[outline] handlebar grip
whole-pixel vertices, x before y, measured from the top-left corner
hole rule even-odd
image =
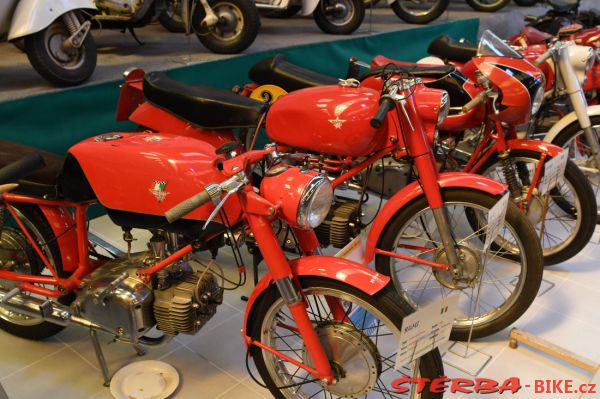
[[[376,114],[370,121],[370,125],[374,128],[379,129],[383,124],[388,112],[393,109],[395,105],[394,101],[388,98],[384,98],[380,104],[379,108]]]
[[[462,112],[465,113],[469,112],[477,106],[481,104],[484,100],[486,96],[486,91],[481,91],[483,92],[478,93],[474,98],[462,107]]]
[[[201,192],[187,199],[170,209],[164,214],[166,218],[169,223],[173,223],[194,210],[211,201],[211,198],[209,194],[206,190],[202,190]]]
[[[535,65],[538,66],[542,64],[544,62],[549,58],[551,57],[552,51],[553,50],[549,49],[545,52],[535,60]]]
[[[20,159],[7,165],[0,170],[0,184],[13,183],[21,179],[22,179],[45,166],[45,162],[42,156],[38,152],[34,153],[31,153]]]

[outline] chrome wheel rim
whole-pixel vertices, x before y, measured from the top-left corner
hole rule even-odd
[[[215,36],[219,38],[219,40],[227,42],[234,41],[241,35],[244,27],[244,20],[242,12],[235,4],[227,2],[219,2],[212,8],[218,19],[217,24],[211,28],[211,33]]]
[[[84,45],[78,48],[72,48],[66,51],[63,47],[63,43],[70,35],[64,25],[58,22],[50,25],[46,30],[44,36],[44,41],[46,52],[50,55],[50,59],[57,65],[64,69],[73,70],[80,68],[84,61]]]
[[[400,7],[403,10],[407,13],[416,16],[423,16],[429,14],[436,6],[439,0],[397,0]]]

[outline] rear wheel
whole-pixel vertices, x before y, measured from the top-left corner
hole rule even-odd
[[[185,26],[184,22],[182,18],[182,2],[179,0],[167,0],[167,8],[160,14],[159,19],[159,23],[166,29],[170,32],[175,33],[181,33],[185,32]]]
[[[566,149],[569,153],[570,158],[582,171],[592,186],[596,199],[597,206],[600,206],[600,168],[596,166],[591,154],[591,148],[586,139],[584,133],[579,124],[579,122],[575,121],[560,132],[551,143]],[[590,116],[592,126],[593,126],[600,141],[600,115]],[[598,210],[598,219],[600,222],[600,210]]]
[[[432,303],[453,293],[459,293],[459,310],[452,329],[451,340],[467,340],[473,323],[473,338],[484,337],[500,331],[516,321],[528,308],[535,298],[541,283],[543,269],[541,249],[534,229],[517,207],[511,202],[508,206],[505,223],[486,257],[483,251],[489,210],[496,204],[499,198],[479,191],[458,188],[442,189],[442,194],[460,261],[459,267],[462,278],[455,277],[451,272],[441,271],[421,264],[380,255],[376,256],[376,270],[391,277],[398,293],[416,308]],[[425,197],[421,195],[393,217],[380,237],[377,248],[440,263],[448,263],[431,209]],[[479,309],[475,307],[477,292],[481,282]]]
[[[360,27],[363,21],[365,13],[365,6],[362,0],[321,0],[313,13],[313,17],[316,23],[323,32],[331,34],[350,34]]]
[[[397,16],[408,23],[419,24],[426,24],[440,17],[447,8],[450,0],[396,0],[391,4],[391,8]]]
[[[467,3],[474,9],[478,11],[487,12],[494,12],[499,10],[503,8],[510,3],[510,0],[466,0]]]
[[[64,49],[63,44],[70,35],[69,31],[61,19],[57,19],[45,29],[24,38],[25,51],[31,64],[40,75],[49,81],[60,86],[70,86],[82,83],[91,76],[96,66],[96,46],[92,35],[88,32],[83,42],[79,48]]]
[[[51,276],[51,272],[45,266],[23,233],[19,228],[9,227],[5,225],[2,230],[0,237],[0,256],[1,264],[0,269],[26,274]],[[19,204],[15,206],[19,217],[42,250],[49,261],[57,271],[60,277],[68,277],[62,270],[60,251],[53,232],[44,216],[37,206]],[[0,307],[0,328],[12,334],[23,338],[39,340],[52,336],[63,330],[64,327],[35,318],[10,311]],[[0,280],[0,288],[4,291],[9,291],[17,286],[14,281]],[[64,297],[58,300],[65,305],[70,302],[70,298]],[[19,296],[24,299],[33,294],[23,294]]]
[[[210,50],[216,53],[229,54],[234,54],[245,50],[253,43],[258,33],[260,25],[260,18],[257,8],[252,0],[207,0],[218,19],[218,23],[210,28],[202,24],[205,14],[204,10],[200,4],[196,4],[193,8],[192,23],[195,33],[202,44]]]
[[[527,209],[527,217],[535,227],[541,243],[544,256],[544,265],[551,265],[563,262],[578,254],[587,244],[594,233],[597,208],[593,191],[585,177],[572,162],[568,161],[563,180],[545,197],[535,194],[531,197]],[[540,153],[531,151],[511,151],[510,156],[516,164],[520,164],[526,168],[527,180],[531,180],[540,158]],[[507,183],[498,160],[494,157],[477,172],[502,182]],[[531,182],[521,181],[524,191],[528,189]]]
[[[418,376],[432,380],[443,375],[443,368],[438,350],[431,351],[411,364],[405,365],[396,371],[394,367],[401,334],[402,319],[413,311],[397,295],[390,285],[371,296],[353,287],[338,281],[316,277],[301,277],[300,281],[308,306],[307,311],[319,338],[329,358],[338,382],[332,385],[323,385],[310,374],[297,366],[255,346],[251,346],[250,350],[260,376],[273,396],[277,398],[315,398],[362,397],[377,398],[417,397],[416,392],[408,392],[399,396],[392,387],[392,382],[403,376]],[[272,285],[260,298],[252,315],[251,335],[253,339],[280,351],[295,360],[310,365],[310,360],[303,341],[287,308],[276,287]],[[327,299],[341,305],[347,321],[334,320]],[[442,393],[431,393],[427,386],[420,397],[429,399],[442,398]],[[289,388],[280,388],[290,385],[296,385]]]

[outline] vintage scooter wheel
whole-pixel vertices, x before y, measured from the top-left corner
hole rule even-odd
[[[17,228],[4,227],[0,236],[0,259],[4,265],[7,260],[13,260],[17,262],[11,269],[23,273],[37,275],[51,275],[26,239],[23,233]],[[47,221],[37,206],[19,204],[13,205],[20,216],[21,220],[38,243],[47,243],[40,246],[48,259],[56,269],[60,277],[67,278],[68,274],[62,271],[60,250],[53,232]],[[0,328],[9,333],[22,338],[37,340],[48,338],[63,330],[62,326],[9,311],[0,307]],[[15,283],[7,280],[0,280],[0,289],[9,290],[15,287]],[[58,299],[60,303],[67,305],[72,301],[71,295]]]
[[[499,10],[503,8],[510,3],[510,0],[466,0],[470,7],[477,11],[486,12],[494,12]]]
[[[200,4],[196,3],[193,9],[192,22],[192,26],[198,38],[203,45],[210,50],[216,53],[229,54],[234,54],[245,50],[253,43],[258,33],[260,25],[260,18],[257,8],[252,0],[209,0],[208,2],[214,12],[218,18],[218,22],[215,26],[208,28],[201,23],[205,17],[205,13]]]
[[[447,8],[450,0],[430,0],[424,1],[402,0],[396,0],[391,4],[391,8],[397,16],[408,23],[419,24],[426,24],[440,17]],[[425,4],[429,4],[429,6],[425,6]]]
[[[355,31],[362,23],[365,13],[365,8],[363,0],[321,0],[313,12],[313,17],[317,25],[323,32],[331,34],[349,34]]]
[[[540,197],[534,195],[530,201],[527,215],[539,234],[543,225],[544,230],[540,239],[544,257],[544,264],[548,266],[563,262],[578,254],[588,243],[594,233],[597,210],[596,199],[592,188],[584,175],[573,162],[568,162],[563,181],[559,183],[555,189],[550,192],[550,199],[547,205],[548,209],[543,219],[544,200]],[[539,152],[511,150],[510,156],[514,163],[527,167],[529,178],[533,176],[535,168],[541,156]],[[477,172],[502,182],[506,184],[498,159],[494,156]]]
[[[437,349],[419,358],[419,362],[398,371],[394,371],[395,353],[398,347],[403,318],[412,312],[411,308],[399,298],[390,284],[372,296],[339,281],[317,277],[301,277],[299,280],[308,306],[307,311],[326,352],[331,358],[334,374],[343,375],[336,384],[324,388],[319,381],[290,362],[285,361],[255,346],[250,346],[250,352],[260,375],[273,396],[277,398],[306,398],[353,397],[386,398],[397,397],[390,384],[393,380],[404,375],[413,376],[417,366],[420,377],[432,379],[443,375],[443,366]],[[249,329],[252,339],[272,347],[301,362],[310,362],[302,339],[294,329],[295,324],[275,285],[271,285],[255,302],[251,316]],[[347,313],[348,322],[340,322],[332,319],[325,297],[340,299]],[[442,399],[443,393],[431,393],[427,386],[420,397],[424,399]],[[300,384],[290,388],[277,389],[292,384]],[[373,388],[382,389],[378,396]],[[405,397],[412,397],[408,391]],[[306,380],[314,381],[302,384]]]
[[[79,48],[64,49],[62,44],[70,35],[66,26],[61,20],[57,20],[41,31],[25,37],[25,51],[31,64],[40,75],[49,81],[60,86],[69,86],[81,84],[91,76],[95,69],[97,56],[95,43],[91,33],[87,34],[83,43]]]
[[[489,194],[464,188],[448,188],[441,191],[449,216],[450,228],[456,241],[463,279],[455,277],[451,272],[439,271],[427,266],[380,255],[376,255],[376,270],[381,273],[390,276],[398,293],[415,307],[423,306],[455,292],[462,292],[458,301],[459,313],[455,320],[451,335],[451,340],[467,340],[473,318],[473,338],[483,337],[499,332],[517,320],[529,307],[535,298],[542,280],[543,267],[542,252],[535,230],[520,210],[513,203],[509,203],[504,226],[489,252],[484,269],[482,252],[486,227],[483,223],[472,224],[468,214],[476,215],[476,220],[485,221],[489,211],[497,202],[499,198]],[[376,248],[422,258],[440,263],[447,262],[433,215],[425,196],[420,196],[398,212],[387,225],[380,238]],[[476,298],[478,284],[483,277],[480,301],[482,305],[478,313],[472,307]],[[413,246],[432,248],[428,251],[420,251]],[[399,244],[406,244],[414,247],[400,247]]]
[[[182,4],[180,0],[168,0],[166,10],[162,11],[159,17],[159,23],[166,29],[170,32],[175,33],[185,33],[185,25],[181,16],[183,11],[181,10]]]
[[[598,221],[600,224],[600,173],[588,172],[597,168],[589,155],[591,151],[587,143],[583,132],[578,121],[574,121],[559,133],[551,143],[566,149],[569,152],[571,160],[582,169],[587,178],[590,183],[595,194],[598,210]],[[590,116],[591,123],[597,134],[600,134],[600,116]]]

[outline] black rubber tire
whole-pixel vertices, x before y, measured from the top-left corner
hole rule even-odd
[[[346,292],[367,302],[376,305],[375,307],[387,315],[397,315],[387,317],[401,330],[403,318],[413,312],[412,308],[399,297],[390,284],[372,296],[339,281],[320,277],[307,276],[299,278],[300,283],[303,288],[314,287],[319,287],[335,289]],[[260,340],[261,324],[265,317],[268,310],[280,296],[278,289],[273,284],[261,295],[255,304],[251,316],[250,336],[254,340]],[[439,351],[435,349],[420,358],[420,365],[421,377],[433,379],[443,375],[443,365]],[[266,367],[262,350],[253,344],[250,348],[250,352],[260,376],[274,397],[280,399],[284,399],[283,395],[275,386]],[[432,393],[426,388],[420,398],[425,399],[442,399],[443,393]]]
[[[541,284],[543,272],[542,253],[536,233],[532,225],[513,203],[509,203],[505,219],[518,235],[527,248],[526,259],[527,268],[523,290],[513,306],[497,318],[484,324],[476,325],[473,330],[472,338],[478,338],[485,337],[498,332],[509,326],[525,313],[534,300]],[[399,231],[407,222],[411,218],[422,210],[430,207],[423,194],[411,202],[392,218],[380,236],[377,247],[385,251],[394,251],[395,240]],[[490,209],[500,198],[480,191],[457,188],[442,189],[442,195],[444,202],[459,201],[467,201]],[[382,255],[376,255],[376,270],[387,276],[391,276],[391,268],[390,258]],[[469,336],[469,328],[462,326],[453,326],[450,340],[466,341]]]
[[[318,27],[324,32],[330,34],[338,34],[343,35],[350,34],[357,30],[363,22],[365,14],[365,6],[363,0],[321,0],[313,12],[313,17]],[[336,25],[329,20],[329,16],[325,10],[326,4],[330,4],[332,5],[339,2],[344,2],[351,6],[353,13],[348,21],[342,25]]]
[[[56,20],[48,27],[41,31],[25,37],[25,51],[31,64],[40,75],[50,82],[60,86],[72,86],[80,84],[88,80],[95,70],[97,59],[97,55],[95,42],[90,32],[87,34],[81,47],[77,50],[83,59],[81,65],[73,69],[66,69],[59,66],[54,59],[48,52],[45,42],[47,29],[55,28],[57,24],[61,25],[65,32],[69,32],[61,20]]]
[[[564,148],[565,145],[576,136],[579,134],[583,134],[580,125],[578,121],[575,121],[569,125],[565,128],[553,139],[552,143],[560,147]],[[591,125],[596,127],[600,126],[600,115],[595,115],[590,117]],[[597,203],[597,206],[599,207],[597,213],[597,223],[600,223],[600,203]],[[598,198],[595,199],[598,202]]]
[[[540,1],[538,0],[514,0],[514,1],[518,6],[523,7],[530,7],[535,5]]]
[[[466,0],[470,7],[477,11],[484,12],[494,12],[499,10],[503,8],[509,4],[511,0],[496,0],[495,4],[488,5],[480,3],[478,0]]]
[[[161,12],[158,19],[161,26],[162,26],[170,32],[175,33],[185,33],[185,25],[181,17],[180,10],[177,9],[181,3],[176,3],[175,5],[173,1],[167,1],[167,10]]]
[[[48,250],[54,260],[54,267],[56,267],[57,272],[60,277],[68,277],[68,275],[62,271],[62,267],[60,250],[54,234],[48,222],[39,208],[33,205],[18,204],[13,205],[38,231],[43,240],[47,243]],[[0,316],[0,328],[5,331],[11,334],[22,338],[34,340],[40,340],[48,338],[62,331],[65,327],[52,323],[43,321],[38,324],[27,326],[11,323]],[[66,305],[72,301],[72,295],[60,298],[59,302]],[[35,274],[39,274],[38,270]]]
[[[407,12],[401,7],[399,2],[402,0],[397,0],[390,5],[394,13],[400,18],[406,22],[414,24],[426,24],[440,17],[444,12],[447,8],[449,4],[449,0],[439,0],[435,7],[428,13],[424,15],[414,15]]]
[[[242,52],[250,46],[257,37],[260,26],[260,17],[257,8],[252,0],[208,0],[209,5],[214,9],[227,3],[231,4],[239,10],[243,19],[243,30],[235,40],[223,40],[205,27],[203,27],[201,23],[205,16],[205,13],[201,5],[197,4],[193,7],[192,24],[193,28],[196,33],[199,40],[205,47],[215,53],[224,54],[234,54]]]
[[[569,183],[579,198],[581,205],[581,224],[576,236],[569,245],[560,251],[550,255],[544,255],[544,265],[549,266],[561,263],[577,255],[588,243],[593,235],[595,229],[596,221],[595,215],[597,211],[596,198],[587,178],[573,162],[569,161],[567,164],[564,177]],[[510,152],[510,156],[516,158],[526,158],[540,160],[540,153],[532,151],[520,150],[514,150]],[[497,157],[493,156],[482,167],[480,171],[486,170],[494,164],[498,162]],[[563,200],[563,205],[559,201],[555,201],[560,208],[567,212],[572,211],[570,206],[567,207],[568,202]],[[556,195],[558,194],[555,190],[551,195]],[[547,157],[547,161],[552,158]]]
[[[263,12],[262,15],[267,18],[278,19],[286,19],[290,18],[294,16],[302,9],[302,5],[291,5],[287,8],[282,10],[272,10]]]

